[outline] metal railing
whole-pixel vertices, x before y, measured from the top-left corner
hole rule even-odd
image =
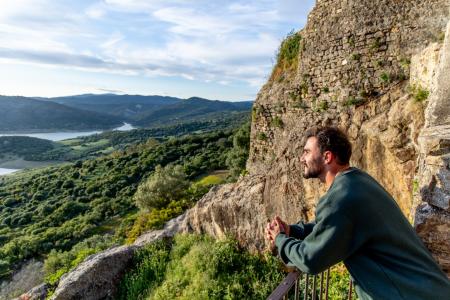
[[[327,270],[318,275],[310,275],[302,273],[298,270],[289,273],[287,276],[278,286],[266,300],[288,300],[292,299],[297,300],[303,299],[306,300],[310,299],[315,300],[319,300],[328,299],[330,275],[330,269]],[[353,285],[350,279],[347,299],[351,300],[353,293]]]

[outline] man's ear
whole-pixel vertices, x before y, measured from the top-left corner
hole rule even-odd
[[[334,154],[330,151],[326,151],[323,153],[324,163],[329,164],[333,161],[334,157]]]

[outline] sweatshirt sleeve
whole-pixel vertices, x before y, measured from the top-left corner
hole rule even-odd
[[[290,232],[289,236],[298,239],[305,239],[307,235],[308,235],[312,232],[314,225],[315,227],[315,222],[310,223],[298,222],[300,223],[288,225],[290,226]]]
[[[335,211],[329,210],[316,219],[317,222],[310,234],[306,236],[303,240],[289,237],[283,233],[278,234],[275,241],[281,259],[287,266],[296,267],[302,271],[311,274],[317,274],[325,270],[329,267],[347,258],[352,252],[352,244],[353,224],[346,215]]]

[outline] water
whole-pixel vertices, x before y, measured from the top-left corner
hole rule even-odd
[[[23,136],[34,137],[42,139],[45,139],[53,141],[60,141],[62,140],[75,138],[84,136],[88,136],[104,132],[102,131],[89,131],[85,132],[65,132],[43,133],[35,133],[13,134],[0,134],[0,136]],[[132,125],[128,123],[124,123],[123,125],[112,130],[122,131],[126,131],[134,129]]]
[[[19,169],[14,169],[0,168],[0,176],[10,174],[14,172],[21,170]]]

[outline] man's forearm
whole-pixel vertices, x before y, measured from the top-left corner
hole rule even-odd
[[[300,222],[298,223],[289,225],[289,232],[287,235],[294,238],[303,240],[304,239],[311,233],[315,225],[315,222],[310,223],[306,223]]]

